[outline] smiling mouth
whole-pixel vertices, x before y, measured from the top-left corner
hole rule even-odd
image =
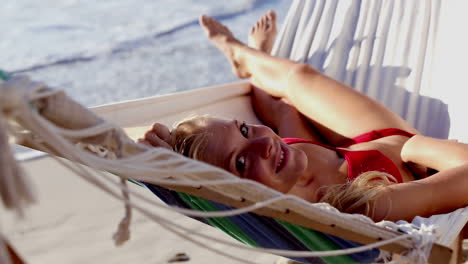
[[[284,166],[286,162],[287,153],[281,144],[280,147],[280,157],[277,163],[276,168],[276,173],[278,173]]]

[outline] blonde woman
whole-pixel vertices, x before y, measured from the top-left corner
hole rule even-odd
[[[226,27],[211,17],[203,16],[199,20],[210,41],[222,51],[232,65],[234,73],[241,78],[251,78],[253,89],[252,102],[257,115],[265,125],[246,124],[241,120],[224,120],[211,117],[198,117],[182,122],[171,131],[163,125],[156,123],[140,142],[154,146],[168,147],[191,158],[204,161],[224,169],[239,177],[257,181],[283,193],[296,195],[310,202],[328,202],[344,212],[363,213],[376,220],[410,220],[417,215],[424,216],[445,212],[468,205],[468,146],[459,142],[425,137],[401,118],[374,100],[322,74],[307,64],[303,64],[269,55],[276,33],[275,14],[271,11],[260,18],[249,34],[249,46],[238,41]]]

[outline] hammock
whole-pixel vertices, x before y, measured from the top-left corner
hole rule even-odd
[[[419,4],[394,1],[354,1],[343,4],[336,1],[294,1],[272,52],[275,55],[310,64],[330,76],[372,97],[398,113],[424,134],[445,139],[448,135],[448,117],[445,112],[446,105],[439,100],[421,96],[422,84],[430,71],[430,64],[438,20],[440,5],[438,1],[427,2]],[[251,246],[300,250],[308,249],[316,251],[356,247],[358,244],[326,234],[253,214],[244,214],[226,219],[214,219],[200,220],[217,227],[233,237]],[[233,209],[227,206],[182,193],[168,190],[158,186],[148,185],[149,189],[167,203],[181,207],[208,211]],[[376,249],[347,256],[322,258],[328,263],[365,263],[375,261],[380,254]],[[391,97],[389,93],[397,93],[394,77],[407,76],[405,89],[412,92]],[[440,220],[446,222],[448,217],[459,218],[458,229],[462,228],[467,219],[468,210],[461,210]],[[387,67],[384,62],[399,66],[394,73],[385,72]],[[296,259],[297,261],[316,263],[317,259]],[[420,227],[423,221],[419,218],[413,222]],[[433,114],[437,114],[439,123],[435,125]],[[355,45],[359,41],[363,41],[360,45]],[[408,102],[406,107],[401,102]],[[405,52],[400,54],[398,48]],[[385,50],[392,48],[391,53]],[[419,33],[421,38],[415,38]],[[354,72],[346,69],[356,69]]]
[[[404,4],[400,2],[356,1],[349,2],[347,6],[339,6],[338,2],[316,2],[294,1],[274,51],[278,55],[308,62],[328,74],[374,97],[388,98],[387,86],[394,87],[394,81],[388,77],[380,79],[385,67],[373,67],[377,65],[383,66],[385,46],[377,45],[371,36],[378,36],[384,31],[383,40],[379,43],[391,43],[391,33],[397,33],[390,28],[392,14],[399,21],[415,18],[414,14],[419,7],[414,4]],[[395,237],[399,238],[403,241],[385,249],[400,252],[405,248],[414,248],[419,242],[409,240],[396,229],[408,229],[408,232],[415,232],[405,225],[397,227],[393,226],[395,231],[388,230],[392,224],[387,222],[386,228],[377,227],[368,220],[355,216],[344,216],[323,205],[310,205],[292,198],[281,203],[273,203],[268,206],[271,212],[262,213],[280,219],[297,223],[365,243]],[[233,234],[238,239],[255,246],[294,249],[320,250],[333,248],[354,247],[358,244],[328,235],[320,234],[305,228],[273,219],[252,214],[244,214],[235,218],[216,221],[208,220],[216,225],[224,225],[224,229]],[[174,189],[178,189],[231,205],[242,207],[250,202],[258,202],[280,195],[275,192],[251,183],[239,188],[204,185],[199,192],[197,188],[176,186],[172,183],[164,183]],[[421,32],[426,32],[426,38],[420,43],[418,50],[424,50],[422,55],[417,52],[423,60],[400,65],[400,60],[404,61],[409,57],[394,55],[393,62],[402,66],[396,76],[408,74],[406,89],[419,92],[428,62],[423,59],[430,60],[430,50],[425,43],[432,43],[427,39],[433,39],[435,28],[426,25],[422,27]],[[150,161],[151,154],[174,158],[174,162],[152,170],[163,175],[177,175],[177,171],[188,179],[196,179],[191,175],[183,175],[190,168],[195,170],[201,166],[206,174],[199,179],[207,179],[215,177],[209,170],[214,170],[223,179],[231,180],[232,176],[209,166],[177,157],[172,153],[167,153],[162,150],[151,150],[146,157],[136,156],[133,161]],[[224,205],[217,203],[206,203],[206,201],[183,194],[173,196],[172,192],[149,185],[150,189],[162,196],[167,202],[194,208],[203,208],[208,211],[226,209]],[[353,254],[344,258],[326,257],[324,261],[340,263],[373,261],[379,253],[375,249],[362,254]],[[413,123],[421,131],[428,130],[427,125],[411,115],[416,112],[420,114],[426,112],[421,110],[412,112],[411,108],[423,106],[429,108],[433,103],[416,104],[398,112]],[[356,28],[353,31],[343,26],[340,32],[349,34],[338,34],[342,37],[332,41],[337,50],[324,50],[334,34],[313,34],[319,32],[336,32],[340,24],[334,21],[340,17],[345,18],[342,25]],[[77,159],[79,155],[69,158],[97,168],[121,174],[115,163],[104,165],[92,160]],[[350,39],[362,39],[364,35],[369,39],[369,43],[363,41],[359,49],[355,47],[354,53],[348,55],[342,51]],[[232,94],[225,94],[215,100],[225,101],[234,96],[241,96],[249,91],[244,84],[239,84],[237,89],[230,88]],[[43,87],[17,78],[4,83],[4,87]],[[452,218],[461,219],[453,230],[456,235],[466,222],[466,210],[458,210]],[[345,65],[349,68],[359,68],[349,62],[362,63],[370,66],[372,61],[377,61],[372,68],[362,68],[351,73],[344,68],[336,65]],[[437,8],[431,8],[429,4],[423,9],[431,15],[424,16],[426,22],[435,20]],[[428,238],[432,243],[435,238],[430,230],[426,230],[426,235],[411,234],[413,238]],[[408,37],[402,48],[406,53],[414,46],[415,42]],[[136,172],[131,174],[133,178],[146,183],[151,180]],[[436,244],[432,252],[435,259],[438,251],[445,255],[448,251]],[[314,258],[296,257],[300,261],[313,263],[319,261]],[[106,109],[119,108],[119,106],[94,109],[106,116]],[[411,93],[409,101],[413,103],[421,98]],[[443,245],[449,246],[454,241],[453,232],[452,237],[447,239]],[[413,27],[406,27],[408,36],[414,36]],[[388,106],[395,110],[396,100],[388,102]],[[174,166],[178,165],[169,172],[161,168]],[[266,233],[265,237],[257,231],[260,227]],[[402,25],[397,23],[397,29],[404,32]],[[348,12],[347,16],[338,16],[340,12]],[[376,25],[368,27],[369,32],[364,30],[365,25]],[[405,8],[401,5],[415,5],[410,8]],[[394,48],[403,44],[394,42]],[[419,24],[414,21],[409,21],[410,25]],[[428,246],[427,241],[418,245]],[[406,72],[407,68],[411,69],[411,75]],[[262,195],[247,195],[256,192]],[[107,130],[101,127],[100,133]],[[200,182],[191,185],[201,186]],[[369,89],[378,86],[378,90]],[[350,224],[348,217],[354,220]],[[363,232],[361,237],[355,234]],[[117,110],[111,115],[118,115]],[[323,247],[324,242],[330,247]],[[419,80],[410,82],[411,78]],[[52,152],[60,151],[53,148]],[[238,232],[232,232],[238,227]],[[317,243],[312,243],[315,238]]]

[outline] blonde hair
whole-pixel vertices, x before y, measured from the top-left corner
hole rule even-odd
[[[379,196],[384,188],[394,182],[395,178],[391,175],[386,173],[375,171],[370,171],[362,174],[352,181],[342,184],[322,187],[319,191],[323,196],[319,200],[319,202],[326,202],[338,209],[339,211],[347,213],[361,213],[373,218],[375,209],[373,203]],[[208,124],[214,117],[206,115],[202,116],[194,116],[179,122],[171,132],[171,141],[174,151],[186,156],[197,160],[206,161],[207,157],[205,151],[207,144],[208,136],[206,128]],[[389,211],[391,205],[389,203]]]
[[[391,180],[395,180],[394,176],[383,172],[375,171],[369,171],[362,174],[352,181],[342,184],[322,187],[320,191],[323,195],[319,200],[319,202],[324,202],[328,203],[340,211],[347,213],[358,213],[366,215],[372,218],[375,218],[375,205],[373,202],[381,195],[384,188],[389,185],[394,184]],[[389,200],[389,206],[387,210],[387,215],[391,208],[391,204]]]
[[[208,124],[208,121],[212,119],[212,117],[205,115],[203,116],[193,116],[181,121],[175,125],[171,132],[171,145],[174,151],[183,155],[187,157],[192,158],[196,160],[206,160],[206,155],[204,151],[207,145],[207,133],[206,128]]]

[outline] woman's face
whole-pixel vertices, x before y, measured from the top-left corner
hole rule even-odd
[[[210,119],[206,127],[207,143],[205,151],[206,162],[222,168],[242,178],[251,179],[266,185],[278,191],[285,193],[289,191],[296,183],[298,179],[305,171],[307,167],[307,158],[304,152],[300,150],[283,143],[282,139],[272,131],[269,127],[261,125],[252,125],[243,123],[236,120],[230,121],[215,119]]]

